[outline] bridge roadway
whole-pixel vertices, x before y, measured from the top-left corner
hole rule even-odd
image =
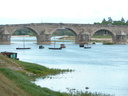
[[[127,43],[127,39],[126,36],[128,33],[128,25],[101,25],[85,24],[79,24],[63,23],[31,23],[29,24],[12,24],[0,25],[0,44],[10,44],[10,39],[12,34],[17,30],[23,28],[27,28],[31,30],[35,33],[37,40],[37,44],[51,44],[51,39],[50,39],[53,33],[58,29],[68,29],[72,31],[75,35],[75,42],[76,44],[85,43],[89,43],[91,39],[91,38],[97,31],[104,30],[108,31],[111,34],[112,38],[112,42],[116,44],[125,44]]]

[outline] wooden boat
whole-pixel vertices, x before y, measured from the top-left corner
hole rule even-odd
[[[20,47],[16,48],[17,50],[22,49],[30,49],[32,48],[26,47],[25,48],[25,44],[24,35],[23,37],[23,47]]]
[[[32,49],[30,48],[18,48],[20,47],[16,48],[17,49]]]
[[[50,48],[48,49],[57,50],[61,50],[63,48],[59,47],[61,48]]]
[[[16,59],[19,60],[19,58],[17,58],[17,53],[13,52],[9,52],[5,51],[0,53],[2,53],[2,54],[12,59]]]
[[[87,46],[84,47],[84,49],[91,49],[91,47],[88,47],[88,43]]]
[[[55,36],[54,38],[54,47],[53,48],[49,48],[49,49],[54,50],[61,50],[62,48],[63,47],[56,48],[55,46],[56,42],[55,41]]]
[[[64,43],[64,38],[63,40],[63,44],[60,45],[61,48],[66,48],[65,44]],[[64,36],[64,31],[63,34]]]
[[[41,45],[40,44],[39,49],[43,49],[45,48]]]
[[[84,49],[91,49],[91,47],[84,47]]]
[[[66,48],[65,44],[61,44],[60,47],[62,48]]]
[[[79,47],[84,47],[84,44],[79,44]]]

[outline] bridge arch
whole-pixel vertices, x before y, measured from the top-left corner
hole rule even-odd
[[[51,31],[50,34],[52,34],[59,29],[67,29],[71,31],[76,35],[77,35],[77,32],[74,32],[76,31],[71,28],[65,27],[61,27],[63,28],[56,28]]]
[[[55,32],[60,29],[61,30],[68,30],[74,34],[75,40],[75,44],[77,41],[77,32],[75,32],[72,28],[65,27],[61,28],[57,28],[51,31],[51,37],[54,33]]]
[[[14,33],[18,30],[20,30],[24,29],[32,31],[35,35],[37,42],[38,44],[39,38],[39,34],[35,29],[28,27],[17,27],[19,28],[15,28],[12,32],[11,35]]]
[[[111,31],[112,30],[106,29],[97,29],[96,32],[95,30],[91,36],[92,38],[92,36],[97,34],[104,35],[110,35],[112,38],[111,42],[115,43],[116,33]]]

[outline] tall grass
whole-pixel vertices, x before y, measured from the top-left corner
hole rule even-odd
[[[62,96],[64,95],[59,92],[56,92],[46,88],[42,88],[38,86],[37,86],[33,83],[30,82],[27,77],[26,77],[20,73],[16,71],[14,71],[10,69],[4,68],[0,68],[0,72],[3,73],[3,74],[14,82],[16,83],[16,85],[22,89],[30,94],[30,96]]]
[[[71,89],[67,88],[67,89],[69,92],[70,93],[65,93],[65,96],[114,96],[109,94],[104,94],[96,92],[92,93],[93,92],[88,92],[86,89],[83,93],[83,91],[79,91],[75,89]]]
[[[51,69],[44,66],[32,63],[25,62],[16,60],[14,61],[16,62],[24,67],[26,71],[28,71],[34,74],[39,76],[40,75],[44,75],[42,76],[47,75],[53,75],[62,73],[66,72],[70,72],[74,70],[65,69],[61,70],[62,69]]]

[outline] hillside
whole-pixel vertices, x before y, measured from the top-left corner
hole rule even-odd
[[[0,69],[1,67],[8,68],[14,70],[22,71],[20,70],[24,71],[23,70],[25,71],[23,67],[23,66],[20,65],[15,62],[11,59],[6,57],[1,54],[0,55]]]
[[[46,88],[42,88],[30,82],[31,81],[27,78],[29,74],[30,75],[33,76],[37,75],[56,74],[62,72],[66,71],[65,70],[61,70],[57,69],[56,70],[47,68],[46,67],[35,64],[33,64],[12,59],[9,58],[4,56],[1,53],[0,55],[0,96],[64,96],[60,93],[58,92],[55,92]],[[29,68],[26,67],[31,67]]]
[[[31,96],[29,94],[20,88],[18,87],[17,86],[14,82],[10,80],[2,74],[0,72],[0,96]]]

